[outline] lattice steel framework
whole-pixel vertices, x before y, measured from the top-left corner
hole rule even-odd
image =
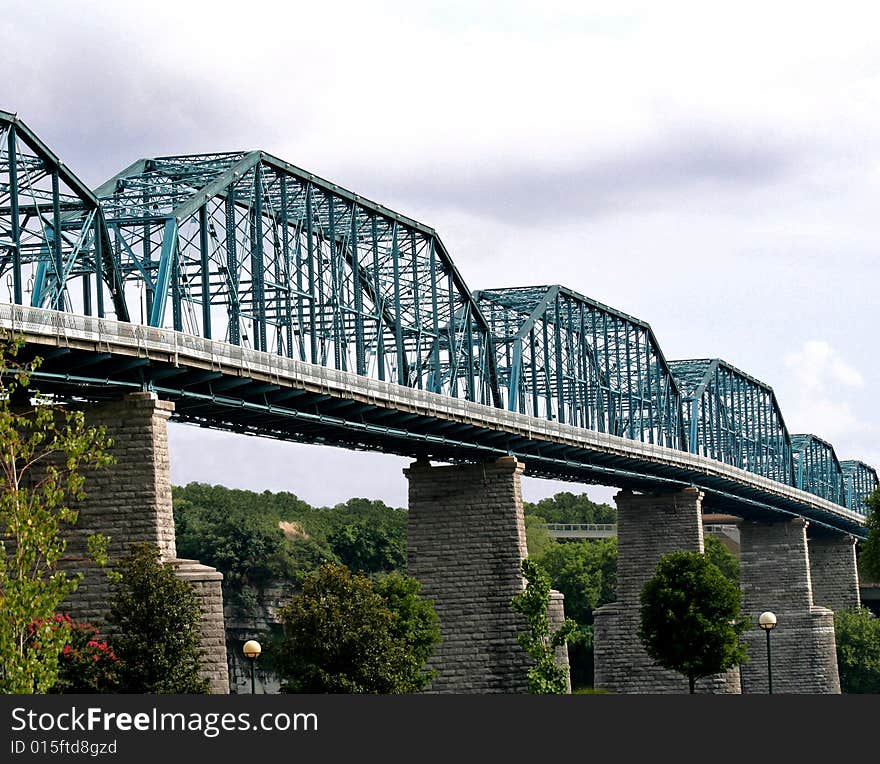
[[[792,434],[791,439],[795,471],[795,486],[809,492],[844,506],[848,506],[842,469],[841,465],[831,444],[812,434]]]
[[[507,409],[649,443],[682,448],[683,431],[678,390],[649,325],[558,285],[484,290],[476,295],[491,330],[495,346],[500,387]]]
[[[435,231],[260,151],[149,158],[138,161],[100,187],[96,192],[106,215],[115,266],[124,280],[126,301],[135,318],[154,326],[172,328],[383,380],[494,405],[499,398],[490,337],[483,316]]]
[[[703,455],[789,485],[794,484],[791,441],[772,388],[719,359],[670,360],[669,365],[681,389],[683,398],[683,414],[687,429],[688,448],[693,453]]]
[[[772,389],[719,359],[666,362],[649,325],[561,286],[494,289],[471,294],[434,230],[261,151],[163,157],[139,160],[92,193],[16,115],[0,110],[0,274],[11,302],[165,327],[333,368],[649,443],[685,449],[810,492],[864,514],[864,498],[878,487],[877,471],[860,461],[839,462],[830,444],[812,435],[789,436]]]
[[[839,462],[843,475],[844,485],[847,507],[866,516],[867,512],[865,501],[880,485],[876,470],[863,462],[855,460],[847,460]]]
[[[109,256],[109,243],[101,209],[95,196],[16,115],[0,110],[0,278],[5,284],[7,301],[60,310],[71,310],[89,315],[104,315],[105,290],[109,293],[115,313],[124,320],[128,318]]]

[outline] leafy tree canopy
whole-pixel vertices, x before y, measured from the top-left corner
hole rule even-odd
[[[648,653],[659,665],[683,674],[688,678],[691,694],[696,680],[722,672],[746,660],[746,651],[740,637],[748,624],[740,619],[740,590],[703,554],[696,552],[675,552],[661,557],[655,573],[642,589],[639,636]]]
[[[576,628],[576,624],[567,618],[562,626],[551,632],[548,613],[550,601],[550,577],[540,564],[528,557],[522,563],[522,572],[527,584],[524,590],[513,598],[511,604],[512,609],[525,617],[529,630],[517,635],[517,641],[534,661],[528,673],[530,691],[535,694],[563,694],[567,693],[566,670],[556,662],[556,650],[565,644]]]
[[[569,492],[561,492],[556,494],[551,498],[546,498],[534,503],[524,502],[524,512],[528,515],[533,515],[543,518],[547,523],[589,524],[594,523],[602,524],[617,523],[617,512],[615,508],[606,504],[597,504],[591,501],[585,493],[576,495]]]
[[[376,582],[360,573],[353,573],[341,565],[325,564],[305,579],[300,592],[280,611],[283,633],[276,665],[284,681],[282,688],[285,692],[364,693],[394,694],[414,692],[424,688],[433,677],[423,666],[440,638],[436,615],[431,604],[419,598],[419,582],[397,574]]]
[[[77,587],[80,577],[57,569],[66,545],[62,530],[75,524],[78,518],[74,503],[85,498],[85,471],[111,465],[110,442],[103,428],[87,428],[83,412],[57,406],[30,387],[31,374],[40,366],[40,358],[24,363],[17,358],[23,342],[0,332],[0,693],[44,693],[56,683],[59,657],[68,640],[68,627],[54,619],[59,606]],[[105,556],[108,539],[97,535],[89,539],[89,550],[100,563]]]
[[[324,562],[341,562],[354,570],[374,574],[406,569],[406,510],[392,508],[379,501],[355,498],[331,508],[315,508],[290,493],[253,492],[192,483],[173,490],[178,552],[183,556],[198,559],[224,572],[226,589],[236,591],[247,585],[261,588],[270,581],[299,581]]]
[[[593,623],[592,613],[597,607],[615,600],[617,575],[617,538],[576,541],[555,544],[547,549],[537,560],[549,574],[553,587],[565,595],[565,613],[579,624],[589,625]]]
[[[838,663],[842,692],[847,693],[865,693],[880,694],[880,619],[875,616],[866,608],[853,609],[834,612],[834,621]]]
[[[858,562],[861,580],[880,583],[880,488],[871,494],[866,501],[868,511],[866,519],[866,525],[868,529],[868,539],[860,543]]]
[[[526,514],[524,518],[525,527],[527,542],[528,556],[535,558],[540,556],[558,543],[550,535],[544,526],[545,522],[544,518],[533,515]]]
[[[721,570],[725,577],[733,583],[739,585],[739,560],[717,537],[707,534],[704,538],[704,551],[707,558]]]
[[[121,560],[112,575],[113,592],[108,620],[113,648],[120,661],[116,671],[121,692],[168,694],[201,694],[207,692],[207,683],[198,676],[203,654],[200,635],[201,608],[198,599],[191,585],[177,577],[171,565],[160,561],[157,547],[147,544],[136,544],[128,557]]]

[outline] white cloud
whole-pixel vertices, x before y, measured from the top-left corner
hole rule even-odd
[[[780,404],[790,433],[811,433],[831,442],[840,459],[857,458],[868,461],[875,446],[878,429],[870,417],[863,415],[855,394],[865,387],[865,379],[862,373],[842,357],[828,342],[821,340],[806,340],[799,349],[785,354],[784,363],[791,376],[786,386],[790,393]]]
[[[838,383],[851,388],[862,388],[865,383],[863,375],[853,366],[846,361],[824,340],[807,340],[799,350],[786,354],[785,359],[786,365],[801,385],[812,394],[827,394],[828,388]]]

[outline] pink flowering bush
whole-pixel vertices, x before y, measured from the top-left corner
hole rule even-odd
[[[97,628],[91,624],[74,622],[69,615],[56,614],[52,624],[55,629],[67,629],[68,639],[59,657],[57,682],[52,689],[52,693],[100,693],[113,692],[117,689],[119,660],[108,642],[101,637]]]

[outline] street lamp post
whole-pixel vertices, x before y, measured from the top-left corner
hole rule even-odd
[[[758,617],[759,626],[766,632],[767,648],[768,687],[768,694],[773,694],[772,673],[771,644],[771,631],[776,627],[777,619],[774,613],[770,611],[765,611]]]
[[[255,663],[257,658],[261,652],[261,646],[259,642],[255,640],[248,640],[243,647],[243,651],[245,656],[250,659],[251,665],[251,688],[252,694],[255,694]]]

